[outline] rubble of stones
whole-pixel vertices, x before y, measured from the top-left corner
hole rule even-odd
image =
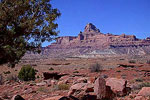
[[[41,81],[43,82],[26,84],[20,82],[13,85],[13,84],[11,85],[7,83],[5,83],[5,86],[7,86],[7,88],[13,88],[15,92],[15,95],[11,96],[7,96],[7,93],[0,97],[0,100],[26,100],[21,96],[25,94],[29,95],[33,93],[38,93],[35,89],[41,86],[49,87],[53,87],[54,85],[67,84],[70,86],[69,91],[68,89],[67,94],[63,95],[53,95],[49,96],[43,95],[41,99],[40,97],[39,100],[134,100],[130,98],[129,97],[124,99],[118,99],[121,97],[125,97],[131,95],[134,99],[135,100],[149,100],[150,94],[150,87],[143,87],[138,93],[133,95],[131,94],[132,88],[128,83],[128,80],[116,78],[110,78],[112,77],[105,78],[101,76],[95,77],[89,77],[65,75],[56,80],[54,79],[48,79]],[[56,76],[56,74],[52,74],[52,73],[48,75],[52,75]],[[30,96],[34,99],[33,95]],[[21,83],[23,87],[21,89]],[[20,87],[20,90],[17,89]],[[9,89],[12,91],[14,91],[13,90]]]

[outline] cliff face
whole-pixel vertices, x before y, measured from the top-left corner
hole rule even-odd
[[[141,39],[136,38],[136,36],[132,35],[124,35],[126,34],[118,35],[114,35],[109,33],[105,34],[101,33],[99,29],[98,29],[92,24],[90,23],[85,26],[84,32],[80,32],[77,37],[76,35],[75,37],[71,36],[58,37],[55,43],[53,43],[43,49],[43,54],[47,54],[47,52],[50,56],[52,52],[54,55],[56,51],[57,52],[56,55],[70,55],[70,56],[74,55],[91,54],[94,50],[96,55],[97,54],[100,54],[100,52],[102,52],[106,50],[108,51],[109,50],[113,51],[113,54],[131,54],[138,55],[145,54],[149,53],[150,49],[150,38],[144,39],[143,40]],[[97,51],[99,51],[99,53],[96,52]],[[110,54],[110,53],[111,52],[107,53]]]

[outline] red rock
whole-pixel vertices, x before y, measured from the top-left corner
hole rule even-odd
[[[74,96],[78,98],[83,97],[85,95],[87,94],[85,93],[94,92],[94,88],[93,90],[94,86],[92,84],[84,83],[78,83],[70,87],[70,89],[68,93],[68,96]]]
[[[100,77],[98,78],[97,78],[94,84],[94,92],[97,96],[97,99],[101,99],[106,97],[106,83],[105,79],[104,79]]]
[[[106,81],[106,86],[109,86],[114,93],[119,96],[123,96],[127,94],[128,93],[130,89],[128,91],[128,87],[126,87],[127,83],[127,81],[123,79],[111,78],[107,78]]]
[[[138,94],[138,96],[144,96],[146,97],[150,96],[150,87],[143,87]]]
[[[73,92],[70,92],[68,95],[74,94],[73,93],[74,90],[74,92],[78,90],[79,92],[79,90],[82,91],[83,91],[83,88],[88,84],[86,83],[78,83],[70,87],[70,91],[71,91]],[[70,94],[70,93],[71,93],[72,94]]]

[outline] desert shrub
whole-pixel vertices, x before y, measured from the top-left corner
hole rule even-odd
[[[129,63],[136,63],[136,61],[134,60],[130,60]]]
[[[103,69],[101,65],[97,63],[96,64],[92,64],[89,68],[91,73],[92,72],[99,72]]]
[[[67,84],[59,84],[58,86],[58,90],[69,90],[70,86]]]
[[[21,69],[18,75],[18,78],[21,80],[26,81],[35,80],[35,78],[36,72],[35,74],[35,69],[33,68],[29,65],[24,65]]]
[[[12,75],[12,74],[8,76],[7,75],[7,79],[6,77],[7,81],[11,81],[12,82],[13,81],[14,82],[18,81],[18,77],[16,75]]]

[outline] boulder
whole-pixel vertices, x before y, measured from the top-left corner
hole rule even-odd
[[[138,96],[142,96],[146,97],[150,96],[150,87],[144,87],[139,91]]]
[[[84,87],[86,87],[84,86],[88,84],[86,83],[78,83],[76,84],[71,86],[69,92],[68,93],[69,97],[71,95],[78,95],[74,93],[77,91],[82,92]]]
[[[106,83],[105,79],[104,79],[100,77],[98,78],[97,78],[94,84],[94,92],[97,96],[97,99],[101,99],[106,97]]]
[[[123,96],[127,95],[130,91],[131,89],[130,88],[125,85],[127,85],[127,81],[123,79],[111,78],[107,78],[106,81],[106,86],[109,86],[114,93],[118,96]]]
[[[26,100],[24,98],[19,95],[14,95],[11,100]]]
[[[68,93],[68,96],[74,96],[78,98],[80,98],[84,96],[85,95],[90,92],[94,92],[93,86],[94,87],[92,84],[84,83],[78,83],[70,87],[70,89]]]

